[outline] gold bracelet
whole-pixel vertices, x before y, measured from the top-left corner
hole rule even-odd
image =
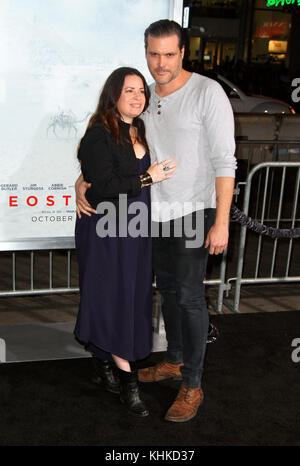
[[[153,182],[151,175],[147,172],[143,173],[145,174],[140,175],[141,185],[142,187],[147,186],[152,184]]]

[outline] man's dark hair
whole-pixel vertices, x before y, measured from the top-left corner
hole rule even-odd
[[[155,22],[150,25],[145,31],[144,36],[145,49],[147,50],[148,42],[148,36],[150,35],[154,37],[158,37],[169,36],[175,34],[177,35],[179,44],[179,48],[181,51],[185,43],[184,29],[177,23],[172,20],[164,19]]]

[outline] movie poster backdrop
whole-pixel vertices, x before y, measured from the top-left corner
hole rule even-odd
[[[100,89],[108,75],[118,66],[132,66],[139,69],[150,83],[152,79],[147,68],[144,54],[143,33],[149,23],[158,19],[169,17],[169,0],[50,0],[2,0],[0,7],[0,109],[1,127],[0,150],[1,163],[0,172],[0,241],[10,241],[16,239],[74,236],[75,212],[74,183],[81,171],[76,156],[76,149],[98,100]]]

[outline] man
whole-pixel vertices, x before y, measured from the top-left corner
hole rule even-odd
[[[153,238],[153,266],[158,288],[162,297],[162,309],[168,345],[164,361],[154,366],[139,370],[138,378],[142,382],[152,382],[172,378],[183,378],[177,397],[165,415],[166,420],[174,422],[184,422],[194,418],[204,397],[201,385],[208,330],[208,318],[203,281],[205,277],[208,254],[222,254],[228,243],[228,223],[233,192],[236,163],[235,157],[234,122],[231,106],[221,86],[215,81],[183,69],[184,43],[182,28],[174,21],[160,20],[150,25],[145,32],[145,48],[148,67],[155,81],[151,87],[151,99],[149,107],[143,115],[152,160],[162,161],[170,157],[174,158],[178,165],[176,172],[172,178],[162,183],[154,184],[151,189],[152,205],[152,217],[160,233]],[[185,232],[179,237],[176,232],[176,225],[191,222],[199,228],[198,218],[202,218],[204,242],[196,247],[190,244],[190,237]],[[170,234],[163,234],[169,229]],[[85,205],[79,208],[84,211]],[[176,208],[184,205],[184,209]]]
[[[155,81],[151,87],[151,104],[143,116],[151,157],[159,162],[169,156],[176,160],[178,167],[173,177],[164,184],[152,185],[151,194],[153,207],[152,220],[159,222],[160,232],[168,221],[172,233],[170,237],[153,237],[153,268],[156,275],[157,285],[162,297],[162,308],[168,344],[165,361],[155,366],[139,370],[139,381],[144,382],[158,381],[172,377],[182,377],[182,383],[177,397],[164,419],[175,422],[184,422],[194,417],[203,398],[201,384],[207,336],[208,320],[203,284],[208,254],[222,254],[228,243],[228,222],[233,192],[236,163],[235,157],[234,122],[231,106],[222,88],[214,81],[182,69],[184,50],[183,30],[177,23],[168,20],[161,20],[150,25],[145,32],[145,48],[148,67]],[[186,247],[187,238],[172,236],[178,216],[165,207],[175,201],[191,205],[184,214],[194,217],[197,212],[197,203],[202,205],[203,210],[205,243],[200,247]]]

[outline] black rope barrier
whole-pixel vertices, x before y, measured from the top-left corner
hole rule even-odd
[[[249,217],[243,212],[239,210],[236,206],[232,206],[230,214],[231,214],[231,219],[236,221],[242,225],[248,227],[246,228],[257,233],[260,235],[268,236],[274,239],[277,238],[300,238],[300,228],[284,229],[269,227],[257,221],[253,220]]]

